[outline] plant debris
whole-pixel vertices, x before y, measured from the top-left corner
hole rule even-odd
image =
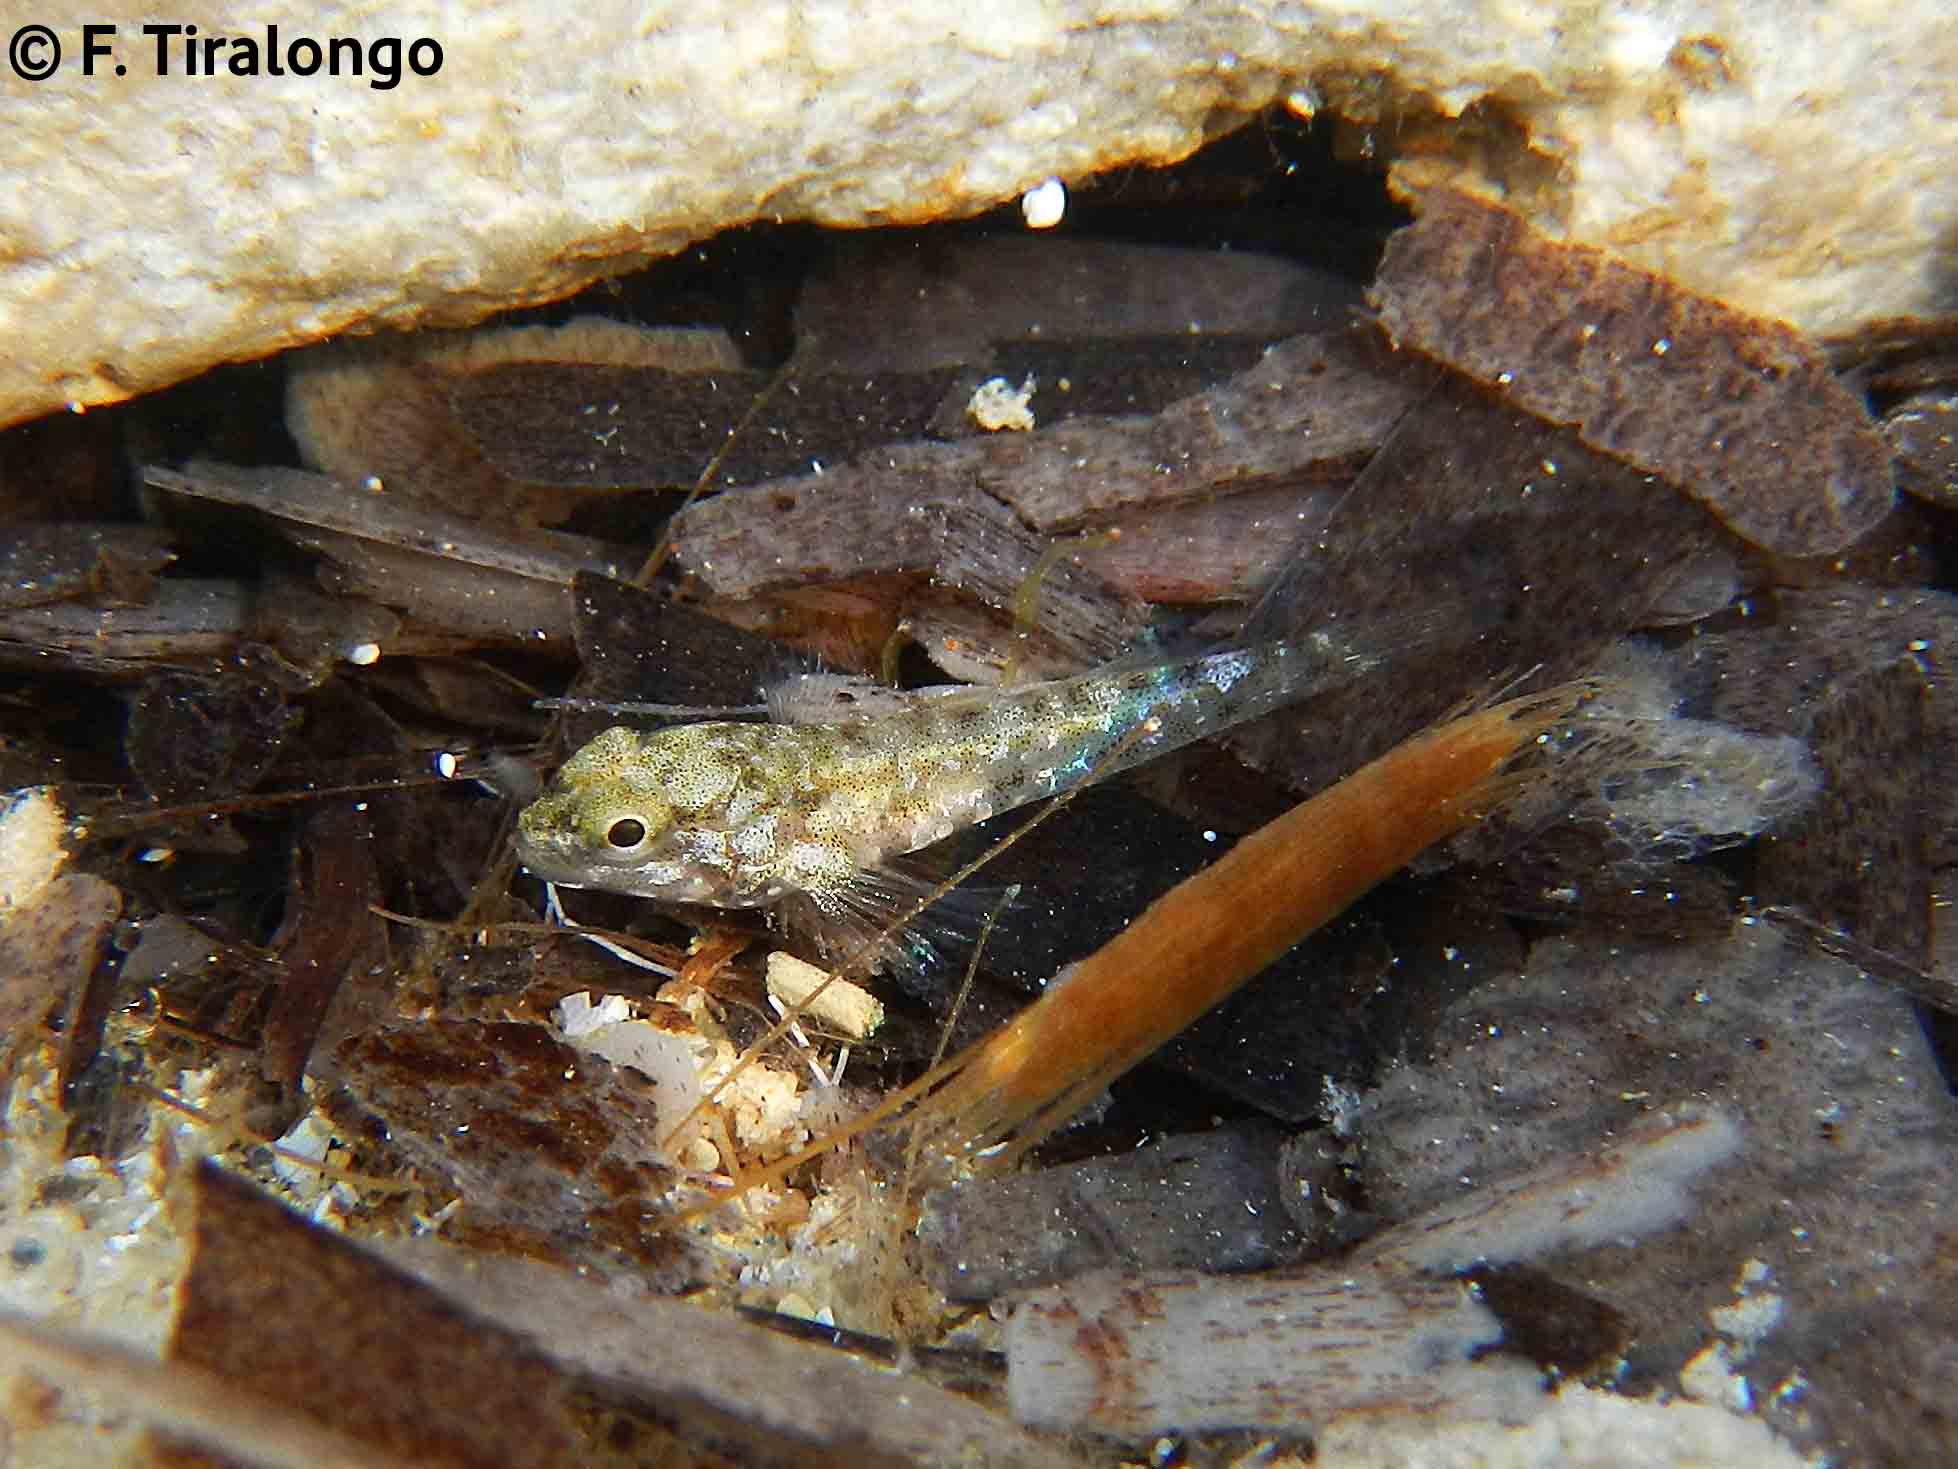
[[[1340,330],[1288,339],[1219,388],[1176,401],[1154,416],[1076,417],[1024,433],[943,444],[898,445],[816,476],[756,486],[700,503],[679,516],[674,530],[681,562],[724,596],[741,597],[802,582],[932,570],[938,566],[941,517],[962,513],[980,517],[1002,504],[1034,532],[1074,531],[1118,512],[1267,488],[1273,481],[1337,483],[1366,460],[1430,379],[1415,367],[1394,365],[1368,338]]]
[[[1445,188],[1423,195],[1416,224],[1392,239],[1369,297],[1393,338],[1456,367],[1552,423],[1574,425],[1583,441],[1696,495],[1738,533],[1765,547],[1796,555],[1836,553],[1863,537],[1889,513],[1895,495],[1890,453],[1862,406],[1832,374],[1823,355],[1786,324],[1752,318],[1591,247],[1552,242],[1499,205]]]
[[[411,1279],[321,1233],[223,1170],[205,1164],[190,1179],[192,1253],[168,1358],[219,1374],[239,1397],[280,1404],[314,1424],[335,1429],[393,1459],[543,1466],[567,1462],[575,1442],[567,1380],[517,1334],[459,1312]],[[388,1303],[378,1322],[369,1304],[379,1298]]]

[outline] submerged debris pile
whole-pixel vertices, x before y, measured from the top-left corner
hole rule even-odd
[[[11,1428],[62,1450],[117,1416],[267,1462],[507,1458],[516,1413],[528,1463],[706,1453],[1044,1465],[1180,1452],[1191,1462],[1385,1463],[1410,1442],[1524,1446],[1558,1433],[1619,1437],[1654,1464],[1703,1439],[1756,1462],[1950,1457],[1948,1267],[1931,1221],[1950,1211],[1952,948],[1937,921],[1958,844],[1947,515],[1935,417],[1958,372],[1935,331],[1858,346],[1852,379],[1816,344],[1612,259],[1539,236],[1493,202],[1425,198],[1374,274],[1304,265],[1299,225],[1261,251],[926,233],[794,247],[734,244],[668,270],[645,327],[586,323],[354,347],[0,442],[2,742],[0,933],[6,1359],[59,1386]],[[699,757],[655,778],[624,735],[595,747],[624,804],[599,818],[558,789],[560,826],[620,852],[650,851],[673,810],[746,812],[648,873],[513,859],[550,770],[615,724],[653,731],[704,719],[816,726],[767,772],[783,829],[859,865],[791,914],[788,887],[696,881],[757,843],[756,767]],[[1206,715],[1248,668],[1190,652],[1285,646],[1340,664],[1217,741]],[[943,733],[920,776],[866,732]],[[1014,727],[1014,769],[949,737]],[[907,839],[847,841],[872,808]],[[992,382],[1013,390],[986,424],[968,410]]]

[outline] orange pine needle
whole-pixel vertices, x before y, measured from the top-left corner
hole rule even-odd
[[[1066,972],[1043,997],[1006,1026],[942,1068],[943,1082],[913,1113],[925,1153],[965,1154],[1011,1136],[1014,1158],[1064,1121],[1108,1084],[1430,845],[1473,824],[1506,792],[1502,772],[1516,754],[1579,703],[1586,690],[1577,686],[1477,711],[1415,737],[1241,841],[1221,859],[1160,897],[1120,935]]]

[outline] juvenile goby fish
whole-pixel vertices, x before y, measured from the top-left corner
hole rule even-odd
[[[523,812],[518,824],[518,859],[536,876],[559,884],[725,907],[754,907],[802,894],[830,915],[849,909],[885,863],[992,816],[1131,766],[1362,675],[1383,658],[1320,633],[1175,661],[1004,689],[959,688],[906,695],[895,713],[804,724],[701,722],[646,733],[615,726],[596,737],[563,764],[550,789]]]

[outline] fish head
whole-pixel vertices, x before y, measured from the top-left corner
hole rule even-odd
[[[716,906],[750,906],[776,896],[756,890],[730,847],[726,810],[745,773],[738,738],[730,741],[724,731],[752,731],[756,726],[698,724],[645,733],[617,726],[602,733],[566,761],[545,793],[520,813],[515,847],[521,864],[536,877],[561,885]]]

